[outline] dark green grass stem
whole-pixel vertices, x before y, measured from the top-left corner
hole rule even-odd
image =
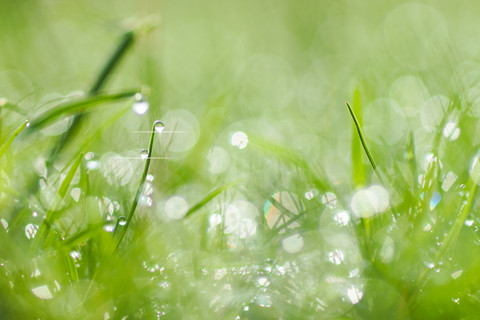
[[[377,166],[375,161],[369,149],[365,140],[363,132],[361,128],[361,126],[356,116],[348,102],[345,102],[346,105],[352,118],[362,146],[373,169],[377,177],[382,184],[383,184],[382,179],[379,174],[377,170]]]
[[[122,58],[133,43],[135,38],[135,34],[133,31],[129,31],[124,33],[112,55],[110,57],[98,75],[96,80],[88,92],[89,97],[90,96],[96,95],[105,85],[109,77],[120,62]],[[47,167],[51,167],[55,161],[58,155],[75,134],[84,116],[84,114],[80,112],[75,115],[68,129],[61,136],[55,146],[51,151],[48,157],[47,163]]]
[[[148,172],[150,164],[156,130],[155,128],[157,122],[155,121],[153,125],[148,148],[148,157],[146,158],[143,173],[141,177],[140,182],[138,187],[131,207],[128,215],[126,223],[123,227],[119,234],[117,242],[115,248],[117,250],[130,224],[142,193]]]
[[[21,132],[28,126],[29,122],[27,121],[25,121],[17,128],[9,138],[2,146],[0,149],[0,158],[1,158],[14,140],[20,133]]]

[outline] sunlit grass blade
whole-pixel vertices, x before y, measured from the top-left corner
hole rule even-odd
[[[32,247],[35,251],[36,250],[43,246],[45,241],[52,226],[52,225],[58,217],[58,213],[57,208],[59,204],[58,201],[63,201],[71,184],[76,172],[80,165],[84,154],[80,154],[72,165],[70,169],[62,182],[58,191],[58,197],[56,201],[52,204],[52,208],[47,212],[46,217],[43,221],[41,225],[35,238],[35,241]]]
[[[0,158],[4,155],[7,150],[17,136],[28,126],[29,126],[29,122],[27,121],[26,121],[20,125],[13,133],[8,139],[2,146],[0,149]]]
[[[132,89],[113,94],[99,95],[90,97],[77,101],[66,103],[44,113],[32,121],[31,126],[31,133],[52,123],[63,116],[71,115],[80,111],[84,112],[107,103],[111,103],[120,101],[134,97],[142,89]]]
[[[219,187],[218,187],[213,190],[206,196],[201,200],[190,208],[187,212],[185,216],[186,217],[187,217],[199,210],[207,204],[216,197],[240,182],[239,180],[227,184],[223,186]]]
[[[125,224],[120,232],[115,246],[115,250],[117,250],[123,239],[127,230],[130,225],[134,215],[137,206],[144,187],[150,164],[153,149],[153,145],[155,137],[157,121],[155,121],[152,127],[152,130],[148,147],[148,154],[145,163],[144,169],[132,204]]]

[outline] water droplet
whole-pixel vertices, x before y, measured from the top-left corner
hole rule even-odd
[[[348,212],[344,211],[340,211],[335,215],[334,219],[337,223],[339,226],[343,226],[347,225],[350,219]]]
[[[347,288],[347,295],[349,299],[352,304],[356,304],[359,303],[363,296],[363,292],[358,288],[352,285],[348,290]]]
[[[105,224],[103,228],[104,231],[109,232],[113,232],[115,229],[115,224],[110,222],[106,224]]]
[[[95,154],[93,152],[89,152],[87,153],[86,153],[84,157],[86,161],[87,160],[90,160],[94,158]]]
[[[292,254],[300,252],[303,248],[304,244],[304,240],[302,236],[300,234],[297,234],[290,236],[282,240],[282,246],[285,251]]]
[[[469,227],[473,225],[474,224],[474,220],[468,219],[470,220],[465,220],[464,224]]]
[[[456,280],[458,278],[462,275],[463,271],[464,270],[456,270],[458,271],[454,271],[451,275],[452,279]]]
[[[381,186],[377,185],[370,186],[371,187],[357,191],[353,196],[351,202],[351,207],[354,214],[359,217],[364,218],[372,217],[376,214],[383,212],[389,207],[389,195],[386,189]]]
[[[183,198],[179,196],[172,196],[166,201],[164,206],[165,212],[166,215],[171,219],[177,220],[183,218],[187,212],[188,208],[188,204],[186,200]]]
[[[148,174],[146,178],[147,181],[152,182],[154,180],[154,176],[150,174]]]
[[[457,175],[451,171],[447,173],[442,183],[442,184],[441,188],[446,192],[448,191],[455,182],[457,179]]]
[[[154,124],[155,130],[156,132],[160,134],[161,133],[164,131],[165,127],[162,121],[158,120],[156,120]]]
[[[452,298],[452,301],[457,304],[461,304],[459,303],[460,299],[460,298]]]
[[[343,252],[337,249],[333,250],[335,251],[329,253],[329,259],[333,264],[337,264],[337,265],[342,263],[344,259],[344,255]]]
[[[1,218],[3,219],[0,219],[0,222],[5,230],[8,232],[8,223],[5,219]]]
[[[28,239],[33,239],[36,235],[37,231],[39,227],[38,225],[32,224],[27,224],[25,228],[25,234]]]
[[[322,203],[329,208],[332,209],[336,207],[337,199],[336,195],[334,193],[328,192],[326,194],[322,196]]]
[[[312,200],[314,197],[318,196],[318,190],[314,189],[310,190],[306,192],[305,191],[304,197],[308,200]]]
[[[79,188],[73,188],[71,191],[71,196],[75,202],[78,202],[81,195],[81,189]]]
[[[456,140],[459,136],[460,134],[460,130],[455,122],[450,121],[448,122],[447,122],[443,130],[443,136],[451,141],[452,141]]]
[[[143,149],[140,151],[140,155],[141,159],[145,160],[146,159],[148,158],[149,154],[147,149]]]
[[[138,93],[136,94],[135,95],[135,100],[136,100],[132,106],[133,111],[139,115],[141,115],[145,114],[148,110],[149,108],[149,104],[142,94]]]
[[[90,170],[95,170],[100,166],[100,162],[98,161],[88,161],[86,165],[87,169]]]
[[[127,222],[127,218],[123,216],[122,216],[118,218],[118,224],[121,226],[125,226]]]
[[[211,227],[217,226],[218,225],[222,222],[222,218],[220,214],[212,214],[209,218],[209,222]]]
[[[25,123],[26,128],[30,127],[31,124],[27,119]]]
[[[31,290],[34,295],[41,299],[48,300],[53,298],[53,296],[50,291],[47,285],[41,285],[43,286],[36,287]]]
[[[233,134],[231,138],[231,143],[232,145],[238,147],[236,148],[242,149],[246,148],[246,147],[248,143],[248,137],[244,132],[238,131]]]

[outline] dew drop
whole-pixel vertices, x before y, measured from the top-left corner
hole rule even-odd
[[[140,155],[141,159],[145,160],[146,159],[148,158],[149,154],[147,149],[143,149],[140,151]]]
[[[110,223],[105,224],[103,228],[104,231],[109,232],[113,232],[115,229],[115,224],[110,222]]]
[[[144,114],[148,111],[149,107],[149,103],[146,100],[142,94],[138,93],[135,96],[135,100],[136,100],[132,106],[133,111],[139,115],[143,115]]]
[[[343,252],[337,249],[333,250],[335,251],[329,253],[329,259],[331,263],[338,265],[342,263],[344,259],[344,255]]]
[[[28,239],[33,239],[36,235],[37,231],[39,227],[38,225],[32,224],[27,224],[25,228],[25,234]]]
[[[164,124],[160,120],[156,120],[154,123],[155,131],[160,134],[161,133],[163,132],[165,128]]]
[[[334,193],[328,192],[326,194],[322,196],[322,203],[327,207],[331,209],[335,208],[336,207],[337,199],[336,195]]]
[[[121,227],[122,226],[126,225],[127,221],[127,218],[123,216],[121,216],[120,218],[119,216],[118,223]]]
[[[25,122],[25,127],[28,127],[26,128],[30,127],[30,123],[31,124],[27,119]]]
[[[455,122],[450,121],[449,123],[448,121],[443,130],[443,136],[451,141],[452,141],[456,140],[459,136],[460,134],[460,130]]]
[[[244,132],[238,131],[233,134],[231,138],[231,144],[239,149],[245,149],[248,143],[248,137]]]
[[[337,223],[339,226],[343,226],[347,225],[350,219],[348,212],[344,211],[340,211],[335,215],[334,219]]]

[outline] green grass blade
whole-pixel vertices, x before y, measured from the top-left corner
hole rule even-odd
[[[199,210],[216,197],[220,194],[229,189],[240,182],[240,180],[238,180],[225,185],[224,186],[218,187],[211,191],[210,193],[197,203],[188,210],[185,216],[186,217],[190,216],[190,215]]]
[[[47,111],[32,121],[31,128],[31,133],[52,123],[59,118],[66,115],[70,115],[81,111],[84,112],[101,105],[108,103],[116,102],[131,98],[142,89],[132,89],[113,94],[99,95],[85,98],[79,101],[76,101],[63,104],[51,110]]]
[[[46,217],[43,221],[39,229],[33,246],[32,246],[34,250],[36,250],[44,245],[44,243],[47,237],[52,225],[58,217],[58,213],[55,209],[58,207],[58,203],[54,203],[51,209],[47,212]],[[80,154],[72,165],[61,185],[58,191],[58,201],[63,201],[79,166],[80,166],[83,156],[83,154]]]
[[[4,155],[7,150],[17,136],[27,127],[28,127],[29,123],[30,122],[26,121],[20,125],[13,133],[9,138],[2,146],[0,149],[0,158]]]
[[[366,185],[366,176],[365,167],[362,160],[362,148],[361,143],[357,142],[357,136],[353,130],[352,135],[351,153],[352,161],[352,174],[355,185],[358,189]],[[357,120],[361,128],[362,124],[362,107],[360,90],[357,88],[354,93],[353,101],[353,105],[354,111],[357,116]]]
[[[140,182],[138,187],[131,207],[128,215],[126,223],[123,227],[119,234],[117,242],[115,248],[117,250],[129,227],[133,217],[145,183],[149,168],[153,149],[153,145],[156,131],[155,126],[156,128],[157,121],[155,121],[153,125],[148,148],[148,155],[146,161],[145,159],[145,164],[142,176],[141,177]]]
[[[363,131],[361,127],[361,124],[355,114],[348,102],[345,102],[346,105],[354,123],[355,128],[357,132],[362,146],[364,151],[365,152],[370,163],[379,180],[381,180],[381,178],[378,172],[377,171],[377,165],[367,145],[366,141],[364,137]]]

